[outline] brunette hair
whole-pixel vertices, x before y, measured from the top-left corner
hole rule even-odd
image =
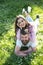
[[[18,26],[17,25],[19,19],[21,18],[26,21],[25,19],[21,17],[17,17],[15,23],[15,34],[18,30],[19,29],[21,28]]]

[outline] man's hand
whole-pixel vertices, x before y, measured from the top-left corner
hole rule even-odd
[[[20,47],[18,46],[16,46],[15,49],[15,54],[19,56],[23,56],[23,57],[28,55],[23,51],[20,51]]]
[[[32,48],[31,47],[27,50],[23,52],[26,54],[28,54],[32,52]]]

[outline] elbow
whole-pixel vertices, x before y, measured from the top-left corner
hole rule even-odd
[[[16,49],[14,52],[17,56],[18,52]]]
[[[18,56],[19,55],[19,51],[17,50],[15,50],[14,53]]]
[[[32,52],[36,52],[37,49],[35,48],[31,49],[34,51]]]

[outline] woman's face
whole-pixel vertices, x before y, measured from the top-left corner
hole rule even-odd
[[[24,19],[20,18],[18,20],[17,26],[21,28],[25,27],[26,25],[26,21]]]

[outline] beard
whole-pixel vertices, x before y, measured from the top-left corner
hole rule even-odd
[[[28,40],[23,41],[22,39],[22,43],[25,45],[28,44],[29,40],[27,41]]]

